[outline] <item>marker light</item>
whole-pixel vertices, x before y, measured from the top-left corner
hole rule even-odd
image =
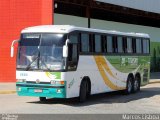
[[[63,85],[64,85],[64,81],[60,81],[60,84]]]

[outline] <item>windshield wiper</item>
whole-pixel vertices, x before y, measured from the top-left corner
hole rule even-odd
[[[40,47],[41,43],[42,35],[40,35],[40,42],[38,46],[38,55],[35,59],[35,60],[34,60],[26,67],[26,71],[28,71],[31,67],[31,66],[35,61],[40,58]],[[38,60],[37,66],[39,69],[39,60]],[[34,53],[37,53],[36,50],[33,54],[34,56]]]
[[[31,67],[31,66],[38,58],[37,64],[38,70],[39,68],[39,63],[41,60],[42,65],[43,63],[45,67],[46,67],[48,71],[51,71],[47,66],[45,62],[44,61],[40,59],[40,52],[39,50],[38,56],[26,67],[26,71],[28,71]]]
[[[26,71],[28,71],[31,67],[31,65],[40,57],[38,56],[34,59],[36,60],[34,60],[26,67]]]

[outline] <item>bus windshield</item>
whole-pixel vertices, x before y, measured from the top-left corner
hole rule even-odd
[[[63,49],[63,45],[65,44],[66,36],[67,35],[61,34],[44,34],[46,33],[40,34],[33,34],[29,33],[31,34],[23,34],[21,35],[21,39],[19,43],[17,61],[17,69],[33,70],[37,70],[56,71],[60,71],[65,69],[65,60],[62,55]]]

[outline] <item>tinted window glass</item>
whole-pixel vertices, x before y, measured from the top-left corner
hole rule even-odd
[[[73,43],[78,43],[78,35],[71,35],[70,38],[70,42]]]
[[[107,36],[107,52],[111,53],[112,51],[113,53],[112,45],[113,47],[112,38],[111,36]]]
[[[89,35],[87,34],[81,34],[81,48],[82,52],[89,52]]]
[[[122,44],[123,40],[122,42],[122,37],[118,37],[117,40],[118,40],[117,44],[118,42],[118,52],[121,53],[123,52],[123,48]]]
[[[99,35],[95,35],[95,52],[101,52],[101,36]]]
[[[131,38],[127,38],[127,53],[132,53],[132,39]]]
[[[141,39],[137,38],[136,41],[136,53],[142,53],[142,46]]]
[[[147,40],[143,40],[143,53],[149,53],[149,41]]]

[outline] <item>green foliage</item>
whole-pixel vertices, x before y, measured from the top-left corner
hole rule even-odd
[[[159,72],[160,70],[160,42],[151,42],[151,72]]]

